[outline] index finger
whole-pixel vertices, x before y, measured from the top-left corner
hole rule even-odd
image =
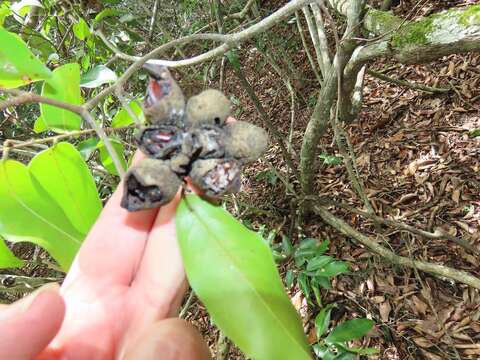
[[[132,213],[120,207],[120,203],[123,193],[124,182],[122,180],[103,210],[99,218],[92,228],[80,249],[62,286],[62,292],[66,290],[74,283],[80,282],[85,285],[96,284],[102,288],[113,284],[122,285],[128,285],[134,276],[142,255],[148,235],[153,225],[158,209],[145,210]],[[136,163],[142,159],[143,155],[137,153],[132,162]]]

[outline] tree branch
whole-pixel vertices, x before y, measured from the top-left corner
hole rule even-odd
[[[444,94],[453,90],[446,88],[439,88],[413,83],[405,80],[397,79],[393,78],[371,69],[367,69],[366,73],[381,80],[405,87],[415,90],[418,90],[431,93],[437,93]]]
[[[43,103],[64,109],[80,115],[84,120],[97,134],[104,144],[112,159],[118,174],[122,179],[125,173],[125,172],[115,150],[114,149],[109,139],[102,128],[98,125],[84,105],[80,106],[67,103],[54,99],[27,92],[14,89],[6,89],[0,88],[0,92],[8,93],[16,97],[12,99],[6,100],[0,104],[0,111],[8,106],[29,103]]]
[[[394,264],[417,269],[440,277],[441,278],[446,278],[480,289],[480,279],[466,272],[458,270],[445,266],[422,261],[414,260],[400,256],[380,245],[376,239],[373,239],[357,231],[344,221],[332,214],[325,208],[321,206],[314,206],[314,210],[324,221],[338,230],[343,234],[366,246],[369,250],[381,256]]]

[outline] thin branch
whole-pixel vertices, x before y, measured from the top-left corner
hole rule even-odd
[[[307,6],[302,9],[306,21],[310,36],[312,41],[316,56],[317,62],[321,72],[323,80],[325,79],[327,72],[328,74],[328,69],[323,67],[323,62],[319,37],[319,33],[315,24],[313,20],[312,15],[308,7]]]
[[[256,35],[269,29],[288,16],[309,3],[314,0],[296,0],[291,1],[281,8],[262,20],[248,28],[239,32],[227,35],[215,34],[194,34],[171,41],[155,49],[144,56],[139,58],[128,55],[124,57],[125,54],[117,50],[116,54],[120,57],[134,62],[115,83],[104,89],[92,99],[85,104],[86,109],[90,109],[95,106],[106,96],[114,92],[115,87],[123,86],[129,78],[147,62],[170,67],[180,67],[198,64],[222,55],[234,47]],[[191,58],[173,61],[169,60],[152,60],[175,46],[199,40],[204,40],[223,41],[223,44],[206,52]]]
[[[12,143],[12,140],[8,139],[4,141],[2,148],[0,148],[0,151],[5,151],[9,150],[22,148],[51,142],[54,143],[64,139],[74,137],[91,134],[95,133],[95,129],[85,129],[83,130],[72,131],[57,135],[48,137]],[[121,131],[129,129],[133,129],[137,127],[136,125],[130,125],[116,128],[106,128],[103,130],[107,133]]]
[[[154,31],[155,29],[155,23],[156,23],[159,10],[160,6],[160,0],[155,0],[155,1],[150,22],[148,38],[150,42],[152,40]]]
[[[263,121],[263,122],[268,129],[275,137],[279,145],[285,160],[287,164],[290,169],[298,179],[297,169],[294,164],[293,160],[284,143],[283,139],[283,135],[278,131],[276,126],[272,123],[269,117],[261,103],[255,93],[252,87],[241,70],[234,66],[233,67],[234,71],[236,75],[242,84],[245,90],[253,102]]]
[[[328,199],[329,200],[320,199],[315,196],[313,197],[306,197],[305,199],[316,201],[344,209],[388,226],[407,231],[425,238],[435,240],[441,240],[443,239],[451,241],[477,255],[480,255],[480,250],[476,248],[466,240],[451,235],[439,229],[432,233],[404,223],[402,222],[384,218],[372,213],[369,213],[339,202]]]
[[[414,83],[404,80],[397,79],[393,78],[371,69],[367,69],[367,74],[368,74],[381,80],[405,87],[415,90],[418,90],[431,93],[448,93],[453,89],[446,88],[442,88],[432,87],[424,85]]]
[[[121,103],[123,107],[127,112],[128,115],[134,120],[135,124],[140,125],[141,125],[141,121],[135,112],[134,112],[126,98],[125,99],[123,88],[116,88],[115,94]]]
[[[300,17],[299,13],[297,11],[295,14],[297,27],[302,43],[304,49],[312,69],[319,84],[322,84],[322,80],[320,75],[318,72],[317,67],[310,52],[304,33],[304,31],[301,24]]]
[[[44,277],[31,277],[15,275],[5,274],[0,274],[0,292],[30,292],[48,283],[57,282],[61,279],[56,278]]]
[[[316,205],[313,210],[327,223],[338,230],[343,234],[366,246],[369,250],[381,256],[394,264],[417,269],[439,277],[454,280],[480,290],[480,279],[466,272],[458,270],[442,265],[429,263],[429,262],[414,260],[400,256],[380,245],[377,240],[369,237],[357,231],[344,221],[331,213],[325,207]]]
[[[0,88],[0,92],[8,93],[15,96],[15,98],[6,100],[0,103],[0,111],[6,107],[14,104],[16,105],[28,103],[42,103],[58,107],[80,115],[84,120],[97,134],[104,144],[109,154],[112,158],[115,167],[120,177],[123,178],[125,172],[115,150],[114,149],[109,139],[102,128],[98,125],[84,105],[80,106],[63,102],[62,101],[45,97],[33,93],[12,89],[6,89]]]
[[[329,71],[332,65],[330,52],[324,24],[321,12],[319,6],[314,3],[310,5],[316,22],[316,27],[318,32],[318,36],[321,55],[322,65],[326,72]]]

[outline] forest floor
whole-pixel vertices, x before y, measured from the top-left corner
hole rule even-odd
[[[445,94],[430,94],[397,85],[366,75],[363,107],[358,119],[346,128],[355,151],[357,166],[368,196],[378,216],[399,220],[427,231],[442,230],[461,237],[480,250],[480,137],[469,137],[469,132],[480,127],[480,55],[465,54],[446,57],[429,64],[407,66],[383,59],[370,67],[391,77],[425,85],[453,89]],[[371,359],[480,359],[480,295],[477,290],[433,277],[428,274],[392,265],[341,235],[314,216],[301,219],[282,182],[277,180],[272,166],[284,177],[290,179],[281,152],[272,138],[272,146],[265,157],[246,169],[242,193],[231,202],[231,211],[254,229],[265,228],[276,231],[275,243],[287,235],[295,244],[305,237],[331,240],[329,254],[351,263],[351,273],[335,278],[332,290],[322,290],[324,304],[336,303],[337,307],[331,316],[335,323],[355,317],[367,317],[375,320],[377,328],[358,345],[376,347],[381,351]],[[331,209],[360,231],[376,236],[398,255],[450,266],[480,276],[479,257],[453,242],[427,239],[393,228],[381,227],[380,233],[371,221],[339,209]],[[289,139],[291,112],[290,93],[253,44],[245,45],[241,58],[244,72],[275,126],[285,138]],[[297,159],[305,127],[311,113],[317,92],[313,75],[304,51],[300,50],[290,54],[301,77],[294,84],[297,97],[291,146]],[[318,195],[325,195],[358,208],[363,206],[350,183],[344,165],[323,165],[316,179]],[[263,125],[256,109],[232,71],[227,66],[224,91],[238,100],[236,118]],[[398,15],[412,19],[455,6],[468,5],[479,1],[464,0],[450,1],[422,1],[423,5],[415,7],[418,1],[403,1],[393,11]],[[219,348],[218,333],[201,304],[195,300],[189,308],[187,317],[200,329],[214,352]],[[320,308],[307,302],[299,288],[295,286],[288,289],[295,306],[300,313],[311,344],[316,341],[313,321]],[[327,156],[339,156],[330,132],[320,143],[320,153]],[[232,345],[223,358],[230,359],[244,358]],[[281,264],[282,273],[296,268],[292,260]],[[285,30],[285,44],[290,38]],[[273,9],[278,2],[270,1]],[[271,174],[261,178],[257,174]]]
[[[462,238],[480,250],[480,137],[469,136],[470,131],[480,128],[480,54],[452,55],[428,64],[406,66],[384,59],[371,64],[371,68],[393,78],[419,84],[452,89],[446,94],[430,94],[366,76],[363,107],[357,120],[346,127],[355,153],[357,166],[368,196],[378,216],[399,220],[427,231],[441,230]],[[353,345],[376,347],[380,354],[369,358],[390,360],[405,359],[480,359],[480,292],[464,285],[436,278],[428,274],[390,264],[342,235],[313,215],[302,215],[280,178],[286,179],[298,188],[298,182],[289,172],[279,148],[272,137],[271,147],[265,157],[246,168],[241,193],[227,199],[230,211],[252,229],[274,231],[273,243],[279,243],[285,235],[295,244],[308,237],[331,241],[328,254],[350,263],[350,273],[336,277],[330,290],[322,290],[322,304],[337,304],[331,315],[334,324],[356,317],[372,318],[377,324],[373,332]],[[286,59],[291,59],[296,77],[291,78],[295,93],[293,127],[291,121],[291,95],[274,70],[266,61],[254,42],[242,46],[241,62],[245,74],[274,125],[288,141],[297,164],[304,131],[318,94],[315,77],[299,41],[295,23],[288,23],[269,33],[266,46],[285,58],[275,57],[282,68],[289,69]],[[332,207],[333,212],[364,233],[375,236],[396,254],[464,270],[480,278],[479,256],[450,241],[426,239],[395,228],[381,227],[360,216]],[[316,178],[317,193],[360,209],[364,207],[351,185],[344,166],[334,160],[341,158],[330,131],[319,145],[319,156],[326,160]],[[223,359],[244,359],[240,351],[220,336],[202,304],[194,296],[186,311],[186,318],[198,327],[215,355],[221,349]],[[235,117],[265,127],[254,105],[230,66],[226,66],[224,92],[235,100]],[[451,7],[480,3],[480,0],[403,0],[393,10],[398,15],[412,19]],[[315,343],[314,319],[320,309],[318,305],[307,301],[297,285],[287,289],[294,305],[300,313],[310,342]],[[13,249],[24,258],[33,257],[33,246],[19,244]],[[281,275],[289,270],[299,272],[290,258],[280,264]],[[262,7],[278,8],[286,1],[271,0],[262,2]],[[34,268],[37,276],[48,276],[47,266]],[[16,294],[0,294],[0,301],[12,301]],[[184,87],[197,88],[202,83],[180,83]],[[218,88],[218,77],[209,86]]]

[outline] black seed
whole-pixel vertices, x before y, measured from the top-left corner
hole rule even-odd
[[[145,159],[138,165],[131,168],[127,173],[125,177],[125,188],[123,197],[120,205],[130,211],[136,211],[144,209],[157,208],[171,201],[175,195],[182,183],[179,177],[171,170],[167,161],[151,159]]]
[[[183,140],[183,133],[181,129],[174,126],[165,125],[161,126],[153,126],[141,129],[136,138],[140,148],[147,156],[157,159],[169,159],[177,154],[181,151]]]

